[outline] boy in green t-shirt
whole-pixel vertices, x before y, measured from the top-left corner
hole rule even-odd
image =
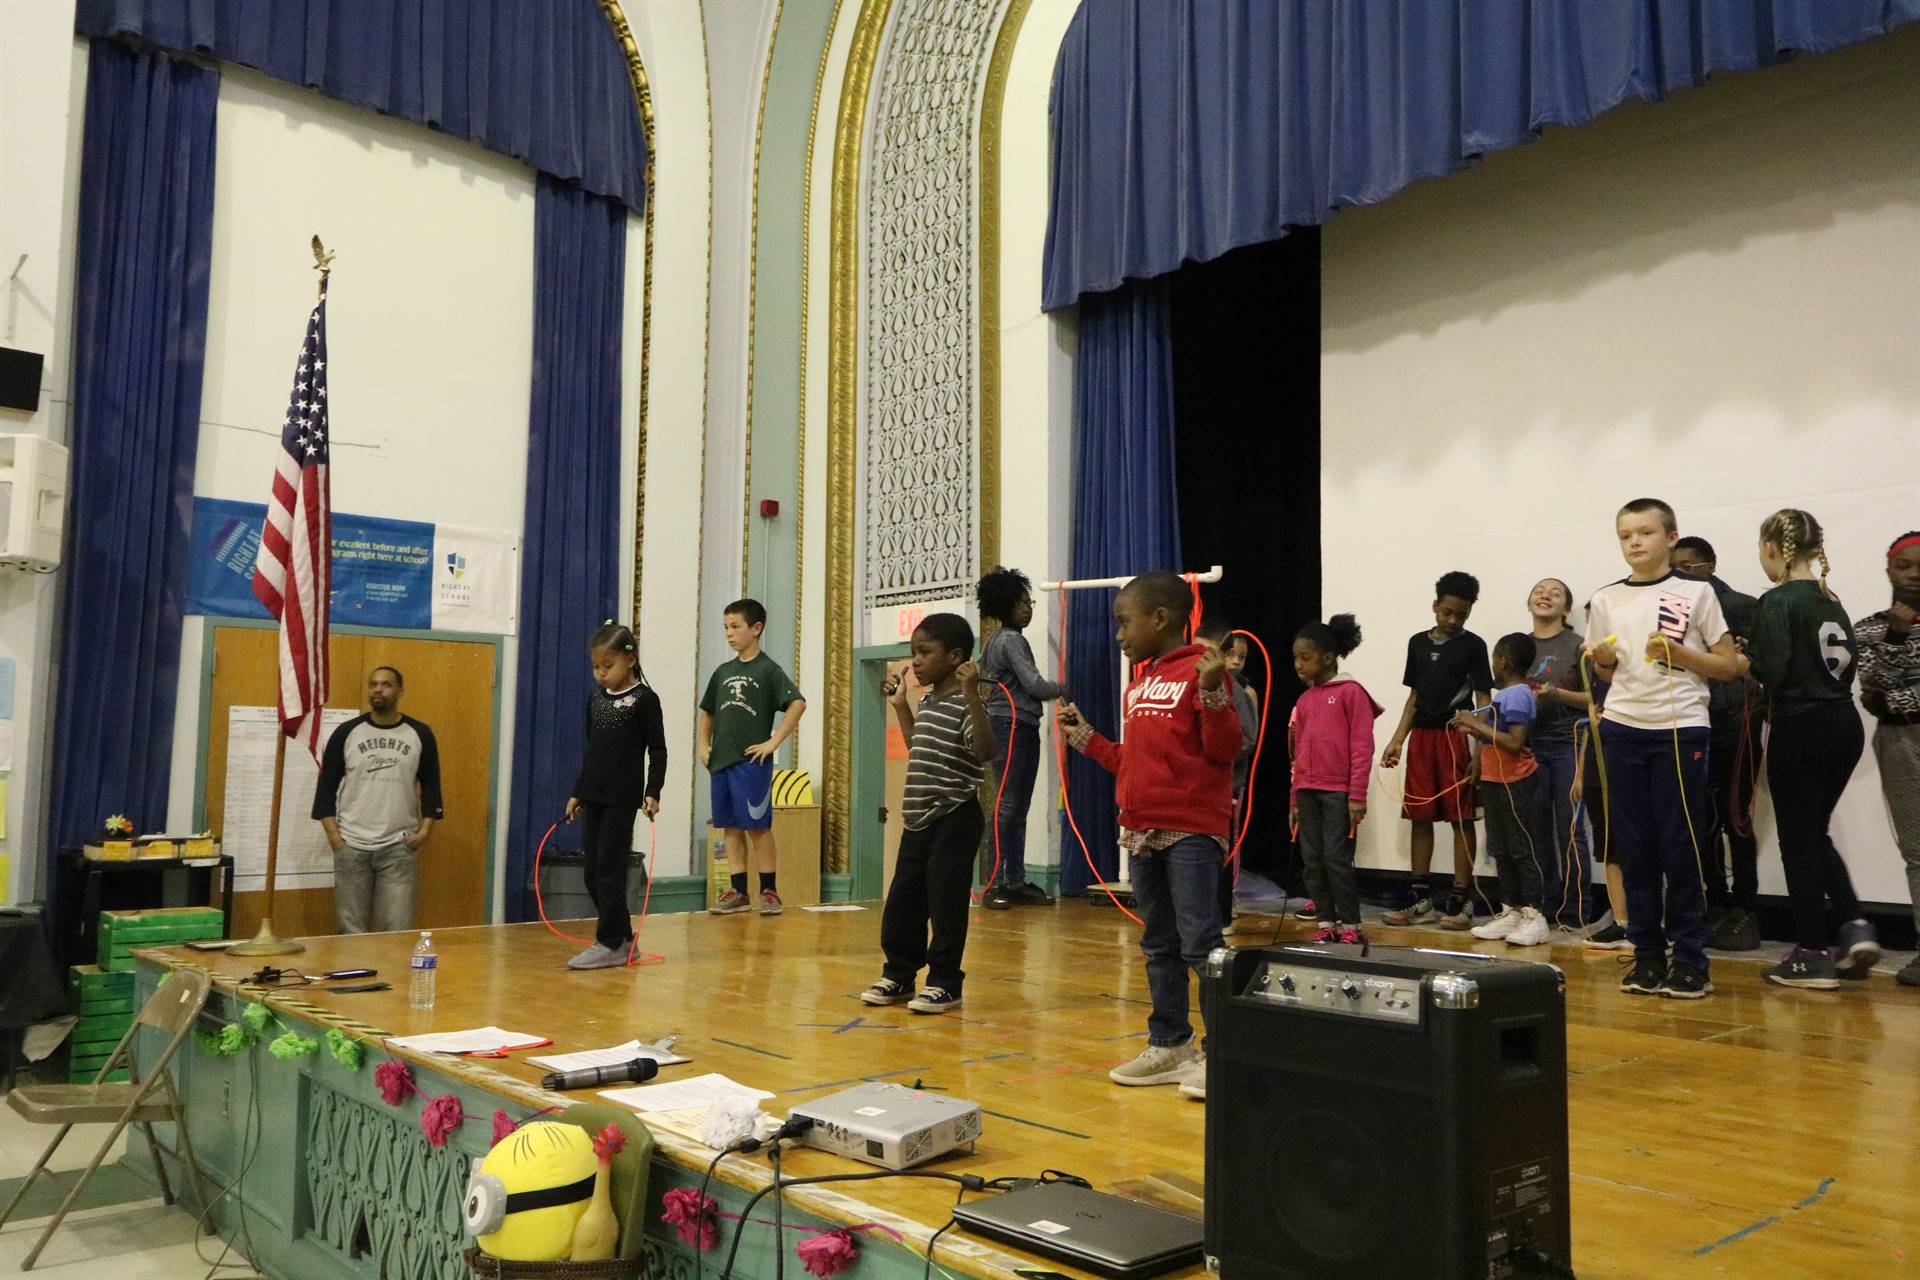
[[[779,746],[793,733],[807,704],[788,674],[760,648],[767,614],[758,600],[741,599],[724,610],[725,640],[736,656],[714,670],[700,704],[699,756],[711,775],[712,823],[724,837],[732,887],[708,908],[715,915],[749,911],[746,859],[750,844],[759,878],[760,913],[778,915],[783,907],[776,885],[776,849],[772,831],[772,759]],[[775,713],[784,713],[775,728]]]

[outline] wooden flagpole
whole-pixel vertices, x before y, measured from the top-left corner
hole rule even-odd
[[[262,956],[293,954],[305,951],[304,944],[294,940],[278,938],[272,927],[277,866],[278,837],[282,808],[287,737],[283,725],[276,722],[276,745],[266,858],[266,901],[260,928],[254,938],[229,948],[229,955]],[[315,234],[311,242],[318,278],[318,297],[324,299],[333,255],[325,250],[320,238]],[[319,716],[322,708],[311,705],[308,715]]]

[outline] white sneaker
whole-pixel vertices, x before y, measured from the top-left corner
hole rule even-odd
[[[1179,1084],[1179,1091],[1183,1096],[1202,1101],[1206,1099],[1207,1064],[1203,1056],[1199,1062],[1189,1070]]]
[[[623,964],[625,957],[619,953],[613,951],[595,941],[568,961],[567,967],[576,970],[585,970],[619,966]]]
[[[1551,940],[1552,930],[1543,914],[1533,907],[1521,909],[1519,922],[1507,936],[1505,940],[1509,946],[1533,946],[1547,944]]]
[[[1485,924],[1472,928],[1470,932],[1474,937],[1486,940],[1506,940],[1521,924],[1521,912],[1515,908],[1507,907]]]
[[[1116,1084],[1131,1086],[1147,1086],[1167,1084],[1179,1084],[1202,1058],[1197,1044],[1191,1040],[1184,1044],[1176,1046],[1148,1046],[1132,1060],[1109,1071],[1109,1079]]]

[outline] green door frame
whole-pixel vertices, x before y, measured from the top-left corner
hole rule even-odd
[[[490,754],[485,860],[486,894],[485,910],[490,918],[495,896],[496,830],[502,746],[500,737],[504,636],[490,634],[333,624],[329,630],[338,634],[490,644],[493,652],[492,709],[493,748]],[[214,632],[223,626],[274,631],[280,625],[274,620],[200,615],[203,627],[193,829],[206,829],[206,800],[212,688],[215,672]]]
[[[886,664],[910,657],[910,646],[904,643],[858,647],[854,651],[852,731],[851,828],[849,834],[850,897],[857,901],[875,901],[884,895],[884,825],[875,819],[885,802],[885,751],[873,749],[872,743],[884,742],[887,701],[882,692]]]

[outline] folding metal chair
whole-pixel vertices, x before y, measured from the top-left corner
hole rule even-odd
[[[166,1069],[193,1026],[210,992],[210,974],[201,968],[176,969],[146,1003],[92,1083],[19,1087],[8,1092],[7,1103],[28,1122],[61,1126],[0,1218],[3,1226],[44,1171],[57,1148],[75,1124],[109,1123],[113,1126],[86,1169],[67,1194],[20,1269],[29,1271],[121,1133],[130,1124],[140,1125],[153,1158],[165,1204],[174,1200],[151,1124],[156,1120],[175,1123],[180,1157],[188,1169],[199,1204],[208,1203],[193,1154],[181,1102]],[[140,1027],[152,1027],[168,1037],[165,1047],[143,1079],[132,1046]],[[125,1064],[130,1081],[112,1084],[105,1079]]]

